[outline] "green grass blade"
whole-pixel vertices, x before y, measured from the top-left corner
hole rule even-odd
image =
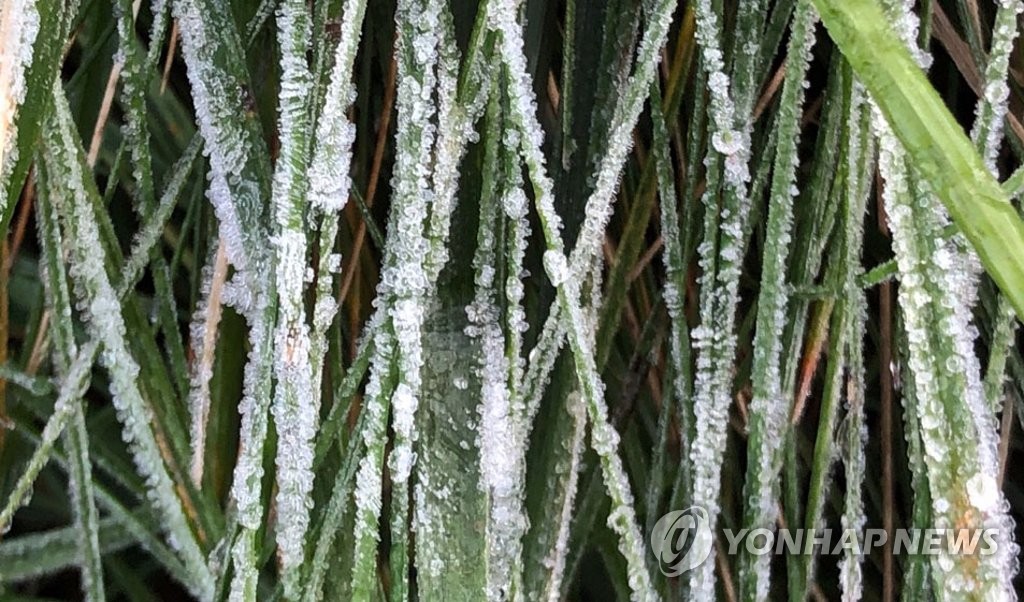
[[[980,156],[893,30],[876,0],[814,0],[826,28],[870,93],[909,155],[913,165],[928,182],[977,253],[986,270],[1011,302],[1019,317],[1024,317],[1024,263],[1018,259],[1024,255],[1024,224]]]
[[[50,111],[52,81],[59,75],[63,49],[72,21],[77,11],[77,2],[54,2],[43,0],[19,0],[5,3],[0,12],[0,81],[0,184],[0,237],[6,238],[8,225],[32,161],[42,126]]]

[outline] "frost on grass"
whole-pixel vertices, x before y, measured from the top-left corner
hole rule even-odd
[[[948,592],[969,593],[994,598],[1012,594],[1018,548],[1012,540],[1012,520],[1007,513],[1008,504],[1000,492],[995,503],[976,504],[971,494],[977,484],[993,482],[998,478],[998,428],[992,408],[985,400],[980,377],[980,363],[973,349],[978,330],[971,324],[971,312],[962,309],[971,306],[978,292],[973,253],[955,237],[950,241],[939,234],[949,222],[948,215],[924,181],[908,165],[905,152],[876,107],[872,122],[880,143],[879,170],[886,184],[882,192],[891,227],[901,286],[899,298],[909,350],[908,365],[913,374],[918,425],[931,496],[934,528],[994,528],[997,551],[976,561],[943,553],[931,559],[936,586]],[[888,6],[908,45],[914,45],[917,22],[908,7]],[[926,65],[929,57],[919,52],[919,61]]]
[[[405,545],[405,512],[402,506],[407,498],[408,483],[415,460],[416,416],[421,394],[423,355],[421,338],[431,280],[424,265],[429,245],[423,233],[430,201],[435,195],[430,185],[431,155],[437,133],[432,121],[436,109],[426,100],[434,94],[439,81],[435,73],[443,8],[439,3],[401,2],[395,20],[405,34],[399,37],[397,106],[398,116],[396,169],[392,184],[394,194],[381,281],[378,287],[378,318],[393,335],[386,343],[378,342],[378,351],[372,363],[368,393],[371,428],[363,430],[367,452],[361,463],[356,497],[357,527],[353,576],[353,593],[370,592],[377,522],[380,514],[381,479],[375,473],[382,458],[388,405],[392,406],[395,443],[390,459],[391,476],[396,485],[395,497],[402,502],[394,509],[393,534]],[[391,375],[391,361],[395,361],[394,382]],[[395,346],[393,356],[391,349],[381,349],[382,345]],[[375,396],[369,398],[370,385]]]
[[[279,127],[281,146],[274,173],[272,202],[275,214],[276,232],[274,239],[278,315],[274,337],[276,387],[272,411],[278,436],[276,463],[277,546],[286,596],[294,599],[300,591],[299,572],[304,560],[305,538],[313,504],[311,496],[313,485],[313,440],[316,433],[319,408],[313,393],[310,360],[310,337],[306,316],[304,296],[308,243],[305,230],[306,194],[305,170],[308,162],[309,130],[307,99],[312,80],[305,60],[311,25],[306,5],[300,0],[287,0],[280,5],[277,13],[278,39],[281,50],[281,83],[279,95]]]
[[[263,450],[267,432],[267,407],[270,397],[273,345],[271,333],[274,317],[269,281],[273,273],[265,255],[269,234],[261,211],[269,192],[269,163],[256,121],[243,110],[251,98],[240,38],[232,14],[220,3],[203,0],[173,0],[173,13],[177,20],[198,124],[209,161],[209,187],[206,194],[213,206],[228,259],[238,270],[224,292],[224,304],[233,305],[246,317],[250,327],[250,350],[244,373],[238,458],[233,475],[232,497],[237,508],[237,520],[243,530],[233,546],[234,574],[231,590],[233,599],[253,599],[257,580],[255,534],[262,521],[263,511],[261,499]]]
[[[796,178],[799,161],[798,146],[806,77],[815,38],[816,13],[809,2],[800,2],[795,10],[787,59],[787,68],[780,101],[780,109],[776,119],[779,137],[771,183],[762,267],[761,288],[758,298],[757,321],[753,344],[752,396],[749,408],[749,447],[751,454],[746,488],[747,506],[744,527],[773,529],[778,516],[778,472],[781,467],[780,456],[788,414],[788,391],[784,391],[782,370],[783,336],[786,326],[789,297],[786,268],[792,239],[793,205],[796,194]],[[741,575],[743,589],[761,598],[767,597],[769,591],[771,558],[768,554],[745,557]],[[738,151],[733,149],[723,150],[713,139],[717,151],[727,156]],[[753,563],[752,572],[747,569],[746,562]]]
[[[3,192],[0,202],[0,216],[6,212],[7,186],[18,160],[18,114],[27,92],[27,75],[32,62],[33,46],[40,28],[40,17],[35,0],[11,0],[0,6],[0,188]]]
[[[1004,136],[1004,121],[1008,112],[1010,89],[1007,81],[1009,73],[1009,59],[1019,32],[1017,25],[1017,17],[1024,9],[1024,3],[1019,0],[1000,0],[992,32],[991,47],[984,75],[984,90],[977,103],[975,120],[971,135],[989,170],[998,177],[996,161]],[[997,411],[1002,405],[1002,394],[1006,360],[1017,328],[1017,319],[1005,295],[999,293],[990,347],[991,351],[985,378],[985,395],[989,405]],[[980,265],[974,260],[973,270],[980,271]],[[971,252],[963,244],[964,252]]]
[[[430,184],[431,157],[437,130],[431,122],[436,112],[433,104],[425,100],[435,93],[437,85],[436,69],[442,8],[438,2],[416,2],[400,2],[395,19],[411,39],[399,38],[399,57],[408,52],[412,58],[398,62],[396,107],[398,112],[396,141],[397,149],[395,173],[392,184],[394,192],[384,269],[379,290],[389,302],[388,313],[394,330],[397,347],[397,374],[400,387],[396,389],[394,415],[396,443],[391,462],[394,480],[401,483],[408,481],[414,460],[412,445],[415,439],[415,414],[418,404],[422,362],[421,332],[425,314],[425,301],[430,285],[424,263],[429,248],[423,232],[430,202],[435,196]],[[404,44],[410,44],[410,51],[405,51]]]
[[[705,207],[705,238],[698,248],[701,277],[700,325],[692,331],[693,346],[697,354],[694,390],[695,437],[690,447],[690,460],[694,468],[693,501],[707,510],[713,533],[720,509],[719,483],[726,436],[725,429],[732,396],[732,369],[737,343],[735,327],[739,280],[745,247],[744,227],[751,203],[748,192],[750,147],[749,106],[737,106],[735,82],[725,71],[720,16],[710,0],[698,0],[695,5],[696,37],[701,49],[701,65],[706,75],[709,100],[709,126],[712,142],[705,164],[709,173],[706,191],[702,200]],[[714,595],[715,580],[713,556],[689,574],[689,585],[695,597],[708,599]],[[720,180],[723,200],[720,209],[718,197]],[[711,542],[694,542],[699,546]]]
[[[370,375],[364,392],[366,424],[361,433],[365,448],[365,454],[360,461],[356,479],[356,488],[354,494],[355,520],[353,536],[352,571],[352,594],[354,598],[361,596],[369,599],[374,591],[376,550],[379,537],[378,522],[381,514],[383,481],[382,474],[382,464],[387,435],[388,401],[394,386],[392,370],[394,340],[386,320],[381,319],[373,331],[377,333],[370,366]]]
[[[65,446],[68,458],[70,493],[76,539],[78,564],[81,568],[82,592],[86,600],[97,601],[105,599],[101,553],[99,545],[99,516],[96,508],[88,436],[85,419],[85,402],[80,399],[75,402],[65,437]],[[53,192],[52,181],[47,175],[43,162],[36,165],[38,188],[36,219],[41,247],[40,273],[47,305],[50,309],[53,322],[51,334],[53,339],[52,354],[55,370],[59,378],[67,378],[71,365],[78,350],[74,337],[71,306],[72,302],[63,262],[63,245],[55,209],[50,199]]]
[[[666,0],[652,0],[647,3],[646,28],[641,39],[633,72],[626,80],[621,99],[616,103],[611,125],[611,132],[597,169],[594,191],[587,200],[584,220],[570,259],[570,264],[575,275],[579,280],[594,261],[601,258],[601,246],[609,219],[625,161],[633,146],[633,134],[646,100],[660,60],[660,52],[665,43],[677,3]]]
[[[241,43],[232,16],[219,3],[202,0],[174,0],[173,11],[179,27],[183,56],[188,69],[188,76],[199,129],[206,143],[205,149],[210,165],[208,197],[217,215],[221,236],[227,246],[228,259],[239,270],[253,269],[252,276],[256,277],[267,238],[265,226],[261,225],[261,205],[269,183],[261,179],[269,171],[255,124],[244,116],[244,106],[251,94],[245,79],[246,67],[240,55]]]
[[[519,145],[531,179],[547,249],[544,256],[545,269],[558,290],[558,305],[564,321],[591,424],[591,443],[600,458],[605,485],[612,502],[608,525],[619,537],[620,550],[627,562],[628,580],[633,598],[644,599],[653,593],[645,563],[642,539],[637,525],[630,486],[618,454],[618,434],[609,423],[604,398],[604,389],[597,371],[592,333],[593,327],[580,307],[581,278],[574,277],[577,272],[590,272],[599,244],[588,239],[602,237],[608,213],[601,195],[588,200],[587,214],[596,212],[598,224],[585,225],[571,266],[566,260],[561,235],[561,221],[553,205],[551,180],[547,174],[542,150],[543,134],[536,117],[536,101],[529,80],[523,49],[523,39],[516,17],[515,2],[506,0],[491,6],[489,27],[498,34],[510,100],[511,120],[517,130]],[[671,19],[670,3],[665,2],[640,46],[647,45],[650,58],[641,62],[637,72],[638,105],[642,105],[650,82],[646,74],[653,76],[656,51],[661,45]],[[635,120],[629,120],[631,106],[627,103],[618,121],[631,131]],[[617,180],[622,162],[613,162],[608,168],[612,181]],[[607,180],[602,193],[610,200],[615,191]],[[628,140],[619,145],[623,158],[628,151]]]
[[[517,590],[522,578],[522,539],[527,523],[523,506],[526,443],[512,405],[509,383],[509,360],[505,355],[507,343],[501,328],[494,266],[497,260],[498,207],[496,190],[493,186],[483,192],[480,202],[480,217],[474,266],[476,291],[473,302],[465,309],[469,323],[464,334],[475,339],[479,350],[476,362],[480,388],[478,444],[480,451],[481,488],[487,494],[488,504],[485,537],[487,557],[487,576],[486,595],[489,600],[507,600],[512,592],[521,595]],[[498,161],[497,139],[488,139],[486,165],[494,170]]]
[[[942,240],[936,202],[930,194],[920,194],[921,181],[915,181],[907,171],[902,149],[876,110],[875,121],[881,143],[880,171],[886,182],[884,196],[900,272],[900,300],[909,350],[908,365],[914,376],[916,410],[931,495],[934,527],[997,528],[997,552],[974,563],[943,553],[932,561],[937,585],[953,592],[977,592],[986,596],[999,596],[1012,591],[1011,581],[1015,570],[1016,545],[1006,535],[1012,532],[1004,498],[981,509],[971,501],[969,484],[995,479],[998,472],[996,443],[999,439],[994,416],[983,398],[978,375],[980,367],[973,350],[974,330],[969,324],[969,313],[957,309],[966,285],[953,260],[952,241]],[[958,524],[966,516],[968,525]]]
[[[984,88],[976,107],[976,115],[971,137],[976,143],[989,170],[998,176],[995,161],[1004,136],[1004,122],[1009,106],[1010,87],[1007,80],[1009,69],[1009,59],[1019,32],[1017,25],[1017,18],[1024,10],[1024,3],[1019,0],[999,0],[993,30],[990,50],[984,74]]]
[[[564,470],[558,472],[558,479],[563,482],[561,503],[558,509],[558,528],[552,548],[544,561],[545,568],[548,572],[548,579],[543,591],[543,598],[549,602],[556,602],[564,598],[563,581],[569,548],[569,542],[582,459],[584,450],[584,440],[586,421],[586,410],[579,392],[573,392],[566,401],[568,411],[572,417],[572,436],[569,445],[569,457]]]
[[[864,238],[864,220],[868,196],[871,190],[865,165],[873,165],[873,147],[864,148],[863,140],[870,131],[865,118],[868,114],[863,88],[854,81],[849,110],[849,122],[855,125],[846,143],[845,227],[842,262],[845,266],[844,283],[844,298],[841,303],[847,364],[845,441],[839,443],[845,467],[846,491],[841,522],[843,529],[862,534],[866,520],[862,490],[866,473],[865,447],[868,435],[865,419],[865,374],[864,349],[865,325],[868,321],[867,302],[857,283],[857,279],[864,272],[859,260]],[[844,600],[858,600],[862,597],[863,582],[862,555],[860,551],[847,548],[840,563],[840,582]]]
[[[312,368],[312,388],[315,398],[319,401],[324,358],[327,351],[326,333],[338,310],[338,304],[333,295],[334,278],[340,271],[341,257],[333,252],[339,227],[339,216],[348,200],[352,184],[349,168],[352,160],[352,148],[356,133],[355,126],[347,116],[356,95],[352,72],[366,8],[367,0],[352,0],[346,3],[333,65],[323,107],[316,122],[316,135],[313,142],[314,149],[308,172],[309,182],[309,199],[314,219],[319,218],[320,234],[318,248],[320,258],[314,305],[310,349]]]
[[[446,8],[440,12],[440,34],[438,40],[436,71],[437,120],[438,126],[435,153],[431,176],[433,195],[429,220],[426,227],[429,249],[425,262],[425,270],[429,282],[434,283],[448,260],[449,247],[448,242],[450,226],[460,179],[460,165],[469,143],[476,141],[477,137],[474,125],[482,110],[488,86],[485,79],[480,91],[466,103],[459,103],[458,92],[459,53],[450,11]]]
[[[89,198],[84,170],[84,156],[76,140],[77,133],[61,90],[58,84],[54,88],[55,108],[51,126],[58,136],[49,148],[48,165],[54,176],[67,183],[70,199],[56,196],[71,248],[70,272],[74,281],[80,309],[86,318],[90,335],[102,344],[101,360],[109,371],[114,408],[123,427],[122,434],[132,453],[137,470],[146,482],[149,500],[160,512],[170,545],[179,553],[193,576],[192,583],[198,596],[204,599],[212,598],[214,582],[187,519],[151,427],[153,413],[138,388],[139,367],[127,345],[127,335],[119,298],[109,280],[104,263],[99,229],[92,211],[94,204]]]

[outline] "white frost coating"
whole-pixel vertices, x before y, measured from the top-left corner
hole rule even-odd
[[[0,215],[5,214],[7,198],[6,190],[18,159],[18,114],[27,92],[26,78],[32,62],[34,45],[40,26],[38,9],[35,0],[7,0],[0,7],[0,191],[4,192],[0,200]]]
[[[976,259],[963,240],[945,240],[937,233],[950,222],[947,213],[919,177],[911,188],[905,153],[876,106],[872,122],[881,144],[880,170],[886,182],[884,193],[900,275],[900,303],[903,309],[924,456],[937,527],[993,528],[996,535],[996,552],[971,563],[945,553],[932,559],[937,581],[948,592],[978,592],[982,597],[999,598],[1013,595],[1012,580],[1017,570],[1017,546],[1012,539],[1013,528],[1006,500],[998,490],[985,485],[998,477],[998,425],[992,409],[985,401],[980,379],[980,363],[973,349],[978,330],[972,325],[970,308],[977,296]],[[909,46],[915,45],[917,21],[909,1],[897,6],[890,2],[888,8]],[[951,456],[957,459],[958,470],[950,470]]]
[[[1017,16],[1024,11],[1024,3],[1020,0],[1000,0],[993,29],[991,47],[985,71],[985,79],[983,92],[977,103],[975,122],[971,133],[972,138],[979,147],[988,169],[998,176],[995,161],[1003,136],[1003,125],[1008,109],[1008,102],[1010,91],[1007,81],[1009,66],[1009,58],[1018,35]]]
[[[173,11],[178,23],[183,56],[185,60],[199,129],[205,141],[204,152],[208,157],[210,165],[208,197],[212,204],[218,220],[221,237],[225,242],[229,261],[240,270],[245,270],[261,258],[249,256],[249,251],[265,247],[266,237],[254,232],[248,232],[246,223],[254,219],[256,208],[260,206],[260,188],[257,183],[241,179],[241,175],[251,159],[250,137],[238,118],[242,97],[250,93],[238,81],[216,65],[215,54],[225,42],[217,40],[227,32],[213,30],[216,24],[196,0],[174,0]]]
[[[92,203],[83,184],[86,176],[82,171],[82,152],[76,141],[77,134],[60,83],[56,82],[53,89],[55,98],[52,126],[60,137],[60,145],[52,149],[51,167],[54,178],[69,185],[69,197],[54,195],[68,232],[67,240],[71,248],[70,274],[75,282],[80,308],[86,317],[91,336],[102,343],[101,359],[110,373],[113,404],[123,428],[122,435],[131,450],[137,470],[145,481],[149,500],[160,513],[171,547],[179,553],[192,576],[200,598],[209,599],[213,597],[214,581],[186,517],[172,480],[164,464],[159,445],[150,425],[152,421],[151,411],[138,388],[139,367],[127,345],[127,334],[117,293],[111,284],[104,265],[99,229],[91,212]]]
[[[305,542],[312,506],[314,440],[320,408],[313,393],[310,359],[310,338],[303,298],[307,268],[307,240],[304,228],[304,212],[306,203],[305,170],[308,159],[308,93],[312,79],[305,59],[311,26],[303,0],[287,0],[280,5],[277,15],[278,38],[281,49],[281,83],[279,95],[279,125],[281,148],[274,173],[273,202],[278,232],[272,241],[275,250],[278,311],[274,337],[274,371],[277,382],[272,410],[279,439],[276,458],[277,484],[276,508],[278,520],[276,538],[285,596],[290,599],[297,598],[301,588],[300,571],[304,561]]]
[[[322,111],[318,117],[314,153],[309,169],[309,195],[311,207],[321,214],[319,248],[320,255],[319,278],[317,282],[310,347],[312,370],[312,389],[316,405],[320,404],[323,364],[327,349],[326,332],[339,308],[333,296],[335,276],[341,271],[341,255],[333,252],[339,226],[339,214],[347,202],[352,184],[350,167],[355,130],[347,115],[356,94],[352,81],[352,70],[366,8],[366,0],[350,0],[346,4],[340,29],[340,37]]]
[[[413,446],[416,439],[415,421],[422,381],[422,329],[431,282],[424,265],[429,250],[423,229],[434,195],[429,182],[436,130],[433,121],[436,111],[433,100],[437,87],[435,71],[444,5],[437,1],[419,2],[407,0],[398,3],[395,18],[400,33],[397,43],[397,115],[396,156],[392,187],[393,192],[384,262],[378,292],[379,313],[386,317],[394,334],[396,389],[392,398],[395,439],[390,461],[395,505],[392,526],[393,543],[400,548],[407,545],[406,517],[409,479],[415,460]],[[367,453],[361,462],[356,497],[356,531],[353,565],[353,597],[371,596],[375,587],[371,581],[381,495],[380,462],[386,430],[386,400],[379,381],[393,368],[375,358],[369,382],[377,387],[373,404],[367,403],[368,419],[374,427],[363,430]],[[399,587],[405,587],[404,577],[399,577]]]
[[[863,505],[862,489],[866,471],[865,445],[868,439],[868,431],[864,419],[864,408],[865,374],[863,356],[863,341],[865,325],[868,321],[867,303],[863,293],[859,291],[853,276],[861,270],[851,267],[858,264],[853,263],[848,271],[846,288],[847,296],[846,302],[853,306],[846,310],[845,323],[848,365],[846,395],[846,440],[839,443],[844,446],[845,479],[847,484],[841,525],[844,532],[852,531],[861,538],[866,520]],[[843,602],[852,602],[861,599],[863,586],[862,555],[858,549],[847,547],[839,564],[840,572],[840,584]],[[857,211],[848,219],[855,219],[858,225],[851,227],[856,231],[862,233],[864,202],[857,201]],[[847,240],[848,252],[860,253],[862,239]],[[848,172],[855,175],[856,169]],[[859,116],[859,110],[852,113]]]
[[[415,459],[411,448],[416,438],[415,421],[421,386],[422,348],[422,329],[431,282],[424,265],[429,251],[424,229],[435,196],[430,185],[431,163],[437,132],[432,122],[436,112],[432,99],[438,84],[436,70],[442,25],[442,2],[432,1],[419,5],[412,1],[399,4],[396,16],[400,28],[409,28],[415,33],[410,40],[400,36],[398,53],[406,52],[402,42],[411,46],[412,61],[398,61],[396,104],[398,113],[396,166],[392,184],[394,194],[386,253],[386,266],[382,273],[380,293],[391,300],[389,310],[397,346],[397,372],[400,385],[406,385],[409,396],[394,408],[395,442],[391,465],[393,479],[399,483],[407,483]]]
[[[549,580],[545,587],[544,598],[549,602],[557,602],[562,599],[562,582],[566,566],[573,513],[583,452],[586,421],[586,409],[582,399],[577,391],[569,395],[567,402],[568,409],[573,419],[573,434],[570,446],[569,470],[565,486],[565,492],[559,512],[559,525],[555,543],[548,557],[544,558],[544,563],[549,572]]]
[[[405,383],[400,383],[393,394],[391,402],[393,417],[393,427],[396,432],[409,433],[414,433],[414,417],[418,404],[418,400],[409,386]],[[407,481],[410,475],[415,455],[410,444],[396,449],[392,452],[390,463],[392,472],[396,481],[402,482]]]
[[[603,260],[601,249],[607,224],[611,216],[615,196],[619,186],[621,171],[634,142],[633,134],[642,111],[661,56],[660,51],[665,42],[677,3],[663,0],[647,3],[645,19],[648,25],[639,45],[634,71],[626,81],[623,99],[616,105],[606,149],[600,160],[594,190],[587,200],[583,223],[569,261],[574,277],[581,281],[594,260]]]
[[[1002,500],[999,484],[992,475],[981,473],[977,473],[967,481],[966,486],[969,499],[972,505],[983,512],[989,512],[998,511]]]
[[[511,407],[517,418],[523,439],[527,438],[531,419],[527,414],[526,403],[523,395],[525,372],[525,362],[522,356],[523,336],[528,331],[528,324],[523,306],[523,299],[525,295],[523,270],[528,238],[530,234],[530,225],[527,218],[528,201],[521,187],[521,179],[517,177],[514,181],[514,187],[502,197],[502,207],[506,216],[507,238],[506,258],[508,269],[505,285],[505,295],[507,311],[506,320],[506,331],[508,339],[507,351],[509,366],[508,381]]]
[[[521,599],[522,539],[527,523],[523,506],[526,444],[516,412],[513,408],[509,364],[506,350],[508,343],[501,328],[495,277],[497,217],[497,190],[484,191],[480,204],[480,216],[474,262],[476,291],[474,301],[465,309],[469,323],[464,334],[476,339],[479,352],[476,369],[481,385],[477,442],[480,452],[480,484],[488,500],[485,531],[486,569],[486,595],[488,600]],[[497,140],[489,140],[486,160],[492,168],[497,162]]]
[[[1008,111],[1010,90],[1007,82],[1009,70],[1009,58],[1018,35],[1017,18],[1024,9],[1024,3],[1019,0],[1000,0],[994,23],[990,50],[985,72],[984,90],[977,103],[975,120],[971,135],[989,170],[995,177],[1000,176],[995,162],[1004,137],[1004,122]],[[997,314],[990,344],[990,361],[986,372],[985,392],[989,406],[998,409],[1002,404],[1003,380],[1005,376],[1005,360],[1017,328],[1017,321],[1004,295],[999,294]],[[958,234],[957,239],[959,247],[971,261],[969,266],[972,276],[980,275],[981,269],[980,261],[962,235]],[[975,280],[972,287],[972,295],[976,286]],[[973,298],[964,302],[974,302]]]
[[[744,527],[773,529],[778,517],[778,473],[781,467],[780,457],[789,410],[788,392],[784,392],[782,371],[783,335],[787,321],[789,294],[786,269],[792,237],[793,214],[799,158],[798,149],[806,76],[815,39],[816,12],[809,2],[799,2],[795,10],[786,60],[787,66],[776,123],[778,143],[773,169],[762,265],[761,288],[758,298],[751,377],[752,396],[749,408],[750,438],[749,477],[745,485],[746,506]],[[746,557],[754,567],[752,573],[741,563],[740,577],[745,591],[752,591],[758,599],[768,598],[771,578],[771,555],[760,554]],[[728,155],[739,151],[739,135],[732,133],[715,132],[712,141],[718,152]],[[724,151],[715,140],[716,135],[736,144]]]
[[[565,256],[559,251],[551,249],[545,252],[543,256],[543,264],[546,272],[552,285],[557,287],[563,285],[569,277],[569,268]]]
[[[353,580],[357,584],[364,578],[366,569],[373,566],[379,534],[378,523],[381,512],[383,483],[381,461],[387,433],[387,410],[383,379],[387,379],[392,363],[394,342],[383,319],[383,312],[378,312],[373,321],[375,327],[367,330],[377,334],[370,366],[370,375],[364,392],[366,420],[362,435],[366,450],[358,469],[354,494],[355,515],[354,536],[355,543],[352,562],[353,570]],[[362,593],[354,584],[353,595]]]
[[[355,138],[355,127],[346,116],[356,94],[352,81],[352,70],[360,38],[363,18],[365,14],[366,0],[350,0],[346,4],[340,30],[340,41],[337,47],[323,109],[317,122],[314,157],[309,169],[309,196],[311,205],[328,216],[336,214],[342,210],[347,202],[352,180],[349,172],[352,145]]]
[[[537,106],[524,51],[524,41],[517,17],[519,3],[515,0],[502,0],[488,3],[488,26],[494,31],[499,33],[500,56],[506,67],[506,89],[511,105],[510,117],[516,127],[517,133],[515,137],[528,169],[534,189],[534,194],[544,230],[558,235],[558,243],[561,248],[561,220],[555,209],[553,192],[554,186],[546,171],[543,150],[544,134],[537,118]]]
[[[709,110],[712,133],[719,133],[717,147],[711,145],[724,164],[725,203],[716,222],[715,213],[719,211],[716,191],[706,192],[702,200],[705,206],[705,239],[698,247],[700,265],[703,271],[700,286],[702,323],[690,333],[697,354],[694,387],[694,439],[690,447],[690,461],[693,466],[693,503],[706,508],[710,522],[710,532],[714,532],[720,510],[719,498],[721,465],[725,449],[728,411],[732,401],[732,370],[736,348],[735,311],[739,300],[738,288],[745,245],[743,226],[750,207],[748,187],[750,143],[749,106],[738,109],[732,95],[732,83],[725,71],[724,55],[721,46],[722,33],[718,15],[711,0],[699,0],[695,3],[696,37],[701,49],[702,67],[708,78]],[[711,557],[688,574],[691,595],[697,599],[712,599],[715,594],[715,551],[712,547]],[[717,157],[710,153],[704,162],[711,170]]]
[[[505,383],[508,368],[504,352],[504,340],[497,322],[496,307],[478,316],[469,332],[480,339],[481,356],[478,369],[482,387],[480,408],[479,442],[482,485],[489,496],[489,504],[486,537],[488,557],[487,596],[489,600],[503,600],[507,594],[506,590],[513,578],[513,567],[520,563],[522,547],[521,539],[526,527],[526,519],[522,506],[525,449],[510,407],[508,388]]]
[[[695,9],[696,15],[696,37],[701,49],[702,65],[708,76],[707,88],[709,93],[710,113],[713,130],[711,141],[714,149],[724,157],[726,167],[725,171],[727,183],[734,187],[743,187],[749,180],[750,132],[748,120],[744,119],[742,127],[737,128],[737,109],[731,94],[731,80],[725,72],[724,55],[720,44],[721,34],[720,23],[710,0],[697,0]]]
[[[448,241],[452,214],[460,176],[460,165],[468,144],[476,139],[476,132],[473,126],[483,107],[490,78],[478,78],[479,88],[476,95],[465,103],[458,103],[459,52],[455,39],[454,28],[450,11],[446,9],[440,14],[441,26],[438,42],[437,73],[437,118],[438,128],[431,182],[434,194],[426,233],[429,241],[429,251],[424,263],[428,281],[434,284],[448,259],[449,249]],[[482,53],[476,53],[476,63],[483,63]],[[468,65],[468,69],[475,69],[476,65]]]
[[[1012,521],[1006,513],[1005,497],[993,505],[986,495],[972,495],[964,473],[993,478],[998,474],[997,450],[998,430],[990,407],[984,402],[979,381],[979,362],[973,351],[974,329],[969,327],[970,314],[959,305],[966,287],[959,262],[954,261],[953,244],[936,235],[942,223],[933,197],[929,193],[913,195],[909,189],[904,152],[876,108],[874,118],[880,141],[880,170],[886,182],[884,196],[900,272],[900,302],[905,318],[904,325],[910,350],[908,365],[913,374],[919,424],[937,528],[950,528],[967,515],[970,528],[996,528],[997,551],[978,562],[959,562],[952,556],[940,555],[932,561],[940,580],[948,591],[977,591],[986,596],[1000,596],[1011,593],[1017,547],[1010,538]],[[960,408],[970,422],[949,415],[952,408]],[[950,457],[958,457],[961,470],[950,471]],[[973,508],[972,496],[985,502],[987,509]]]
[[[630,486],[617,451],[618,435],[608,421],[603,386],[597,373],[592,342],[587,336],[588,324],[579,303],[581,281],[568,277],[558,288],[559,305],[563,313],[592,427],[592,446],[600,457],[606,488],[612,501],[608,524],[619,537],[619,548],[627,562],[627,577],[633,599],[646,599],[655,596],[645,564],[645,548],[637,525]],[[498,33],[500,53],[505,64],[512,120],[519,131],[521,151],[533,182],[537,208],[548,249],[544,266],[556,280],[560,278],[558,257],[564,258],[560,220],[553,206],[551,179],[547,176],[542,150],[543,134],[536,117],[536,102],[526,68],[521,31],[516,19],[516,3],[511,0],[503,0],[489,5],[488,26]],[[652,57],[640,64],[653,74],[656,50],[661,45],[671,19],[671,2],[662,3],[644,44],[653,45]],[[602,201],[594,202],[600,226],[581,232],[581,241],[577,246],[580,270],[586,272],[592,265],[589,238],[602,236],[607,213],[601,210]],[[615,180],[622,165],[618,163],[600,175]],[[640,78],[640,105],[650,81]],[[597,186],[611,198],[614,186]],[[592,212],[589,200],[587,213]]]

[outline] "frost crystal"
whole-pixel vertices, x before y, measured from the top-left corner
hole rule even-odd
[[[245,173],[264,174],[270,172],[257,149],[262,143],[254,123],[239,119],[239,107],[245,96],[251,94],[236,74],[246,73],[245,63],[237,51],[242,46],[231,16],[221,9],[210,12],[211,6],[218,7],[217,3],[201,4],[195,0],[174,0],[173,10],[181,34],[182,53],[186,63],[199,129],[206,143],[204,149],[210,161],[210,184],[207,195],[213,206],[218,219],[221,236],[225,242],[229,261],[239,269],[253,268],[252,278],[257,278],[267,238],[265,226],[261,222],[261,208],[268,183],[239,176]]]
[[[740,269],[746,242],[744,227],[750,206],[748,161],[750,152],[750,94],[740,102],[735,99],[734,82],[725,72],[720,16],[711,0],[699,0],[695,3],[696,37],[701,49],[702,67],[707,77],[711,132],[720,134],[717,143],[733,153],[723,155],[714,142],[705,163],[716,179],[719,161],[724,168],[724,203],[719,208],[717,186],[709,186],[702,200],[705,207],[705,240],[698,248],[703,275],[701,279],[701,325],[692,332],[693,346],[698,351],[694,383],[694,438],[690,446],[690,461],[694,467],[693,501],[707,510],[713,532],[719,515],[720,468],[725,449],[726,429],[732,389],[732,370],[736,348],[735,311],[739,301],[738,296]],[[689,574],[691,595],[697,598],[713,598],[715,589],[714,560],[710,559]],[[742,5],[745,10],[756,10],[760,3],[752,1]]]
[[[804,101],[804,83],[814,40],[815,13],[809,2],[802,2],[796,7],[777,124],[779,140],[774,163],[765,239],[765,245],[754,343],[749,427],[750,433],[751,462],[745,491],[748,502],[746,527],[772,529],[777,519],[779,454],[784,440],[790,393],[784,390],[782,369],[783,339],[789,302],[786,269],[789,254],[793,217],[793,204],[798,162],[799,125]],[[770,555],[757,555],[752,558],[753,571],[741,570],[741,577],[745,591],[755,591],[758,598],[767,597],[770,584]],[[712,139],[717,152],[730,155],[738,152],[738,147],[723,148],[724,141]],[[728,142],[736,142],[739,136],[733,132],[717,132],[714,136],[725,136]],[[859,220],[862,215],[856,214],[848,219]]]
[[[543,256],[543,263],[547,274],[553,286],[560,286],[565,283],[569,275],[568,266],[565,257],[560,251],[554,250],[547,250]]]

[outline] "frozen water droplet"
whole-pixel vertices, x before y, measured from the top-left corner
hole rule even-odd
[[[1000,499],[1000,492],[998,484],[992,476],[982,473],[978,473],[969,479],[966,485],[968,496],[972,505],[984,512],[988,512],[997,509]]]
[[[724,130],[715,132],[712,137],[712,144],[716,150],[724,155],[732,155],[738,152],[742,147],[742,142],[739,133],[733,130]]]
[[[547,250],[543,256],[543,262],[545,270],[552,284],[557,287],[561,285],[567,280],[569,273],[569,269],[564,254],[556,250]]]

